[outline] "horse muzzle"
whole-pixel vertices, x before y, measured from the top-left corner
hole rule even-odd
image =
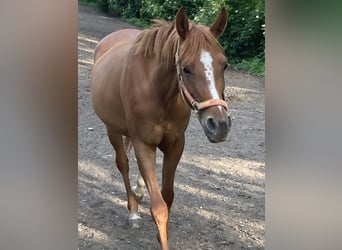
[[[209,115],[208,116],[204,116],[200,118],[200,122],[208,139],[211,143],[215,143],[225,141],[227,138],[232,125],[232,117],[228,116],[224,119],[219,119],[213,116]]]

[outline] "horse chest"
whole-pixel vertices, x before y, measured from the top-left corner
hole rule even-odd
[[[168,141],[173,141],[177,138],[179,137],[180,133],[179,128],[172,124],[173,123],[168,123],[164,128],[164,134],[163,139],[167,140]]]

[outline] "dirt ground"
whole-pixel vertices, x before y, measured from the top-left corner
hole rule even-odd
[[[171,249],[265,249],[265,145],[264,80],[242,72],[226,70],[226,97],[228,101],[230,112],[235,118],[229,140],[218,144],[209,143],[196,117],[192,115],[186,134],[186,146],[176,173],[175,186],[175,196],[169,224],[169,240]],[[78,180],[78,216],[79,249],[158,249],[159,244],[156,238],[156,227],[153,222],[149,210],[149,198],[147,191],[139,209],[142,220],[140,229],[130,229],[127,222],[128,214],[126,206],[126,195],[121,176],[113,161],[113,151],[106,134],[104,126],[94,113],[89,98],[89,80],[93,59],[94,48],[99,40],[109,33],[120,29],[133,27],[117,18],[108,17],[89,7],[79,6],[78,63],[79,82],[78,86],[79,142],[78,165],[79,169]],[[131,179],[133,183],[137,175],[137,165],[132,151],[130,158]],[[161,173],[162,155],[158,151],[157,166],[159,177]]]

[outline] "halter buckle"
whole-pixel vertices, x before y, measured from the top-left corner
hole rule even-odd
[[[196,101],[194,101],[191,105],[194,111],[197,113],[199,110],[198,105],[200,104]]]

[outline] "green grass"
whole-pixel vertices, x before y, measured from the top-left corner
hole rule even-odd
[[[265,75],[265,64],[264,59],[262,59],[258,57],[253,57],[255,58],[244,59],[239,62],[233,63],[232,64],[233,67],[239,70],[245,70],[250,73],[257,76],[264,77]]]

